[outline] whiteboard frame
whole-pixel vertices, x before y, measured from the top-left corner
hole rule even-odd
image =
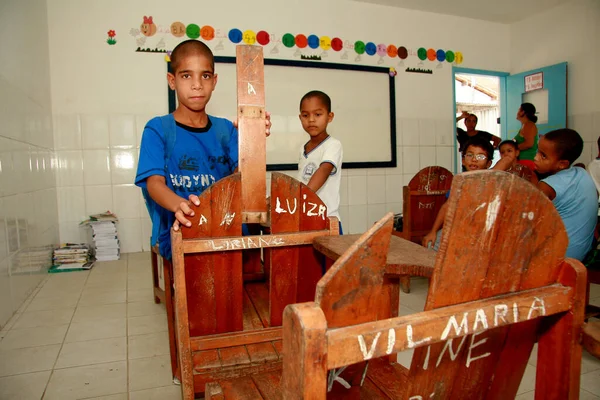
[[[342,162],[342,169],[375,168],[397,168],[396,135],[396,117],[395,94],[395,78],[394,74],[390,74],[390,69],[386,67],[373,66],[353,65],[334,63],[330,63],[315,61],[307,61],[272,59],[264,58],[264,65],[303,68],[317,68],[333,70],[344,70],[357,71],[369,73],[382,73],[388,75],[389,88],[389,92],[385,94],[388,98],[390,108],[389,112],[390,124],[390,154],[391,156],[389,160],[356,162]],[[299,164],[295,163],[286,163],[282,164],[267,164],[267,171],[297,170]],[[169,113],[175,112],[176,107],[176,98],[175,91],[171,90],[167,84]],[[215,63],[236,64],[236,58],[228,56],[214,56]],[[170,62],[167,62],[167,69],[170,73]]]

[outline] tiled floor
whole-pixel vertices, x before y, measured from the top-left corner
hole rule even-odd
[[[89,272],[74,272],[52,275],[36,290],[0,333],[0,400],[68,400],[72,399],[135,400],[162,400],[181,399],[180,387],[172,384],[170,368],[167,328],[164,306],[153,304],[149,253],[124,254],[121,261],[99,263]],[[580,399],[600,399],[600,361],[586,353],[583,353]],[[412,279],[412,293],[401,295],[401,314],[406,315],[423,310],[428,286],[426,279]],[[534,349],[517,397],[520,400],[534,399],[536,353]],[[591,295],[593,303],[600,305],[600,286],[593,286]],[[411,351],[399,354],[399,361],[406,366],[410,363]]]
[[[102,399],[107,400],[162,400],[181,399],[180,387],[172,384],[165,307],[153,303],[149,253],[124,254],[120,261],[97,263],[90,272],[73,272],[49,275],[47,280],[36,290],[0,333],[0,400]]]

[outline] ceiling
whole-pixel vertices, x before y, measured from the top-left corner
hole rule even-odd
[[[403,8],[436,13],[441,14],[458,16],[507,24],[513,23],[527,18],[538,13],[542,12],[561,4],[571,1],[572,0],[354,0],[360,2]]]

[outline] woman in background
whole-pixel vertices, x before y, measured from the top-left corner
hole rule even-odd
[[[522,103],[517,113],[516,119],[521,122],[522,126],[518,133],[514,138],[518,146],[520,153],[520,163],[529,167],[533,170],[536,170],[533,161],[537,152],[538,144],[538,132],[536,124],[538,119],[536,115],[536,109],[534,105],[530,103]]]

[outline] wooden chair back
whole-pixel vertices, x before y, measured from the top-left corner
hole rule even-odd
[[[339,387],[348,385],[348,393],[356,388],[350,383],[342,384],[331,371],[365,361],[373,364],[361,381],[361,397],[369,396],[399,399],[506,399],[515,397],[534,343],[538,341],[536,398],[561,399],[578,399],[581,356],[580,332],[583,322],[586,282],[586,268],[578,261],[564,258],[568,242],[563,223],[551,202],[537,189],[516,176],[494,171],[480,171],[457,176],[453,185],[441,243],[424,312],[380,321],[369,293],[376,298],[382,295],[366,289],[381,289],[382,277],[378,273],[379,249],[385,246],[381,233],[388,229],[389,220],[378,224],[338,261],[319,284],[315,302],[287,306],[284,314],[283,337],[284,360],[281,387],[284,399],[325,399],[332,382]],[[407,349],[415,349],[410,371],[388,375],[385,368],[392,367],[386,356]],[[345,268],[343,259],[347,261],[360,260],[351,268]],[[339,285],[344,278],[349,285]]]
[[[406,239],[420,244],[422,237],[429,233],[432,227],[439,210],[446,200],[446,193],[449,192],[453,178],[453,174],[448,170],[439,166],[431,166],[423,169],[416,174],[411,180],[408,185],[403,187],[403,226],[402,237]]]

